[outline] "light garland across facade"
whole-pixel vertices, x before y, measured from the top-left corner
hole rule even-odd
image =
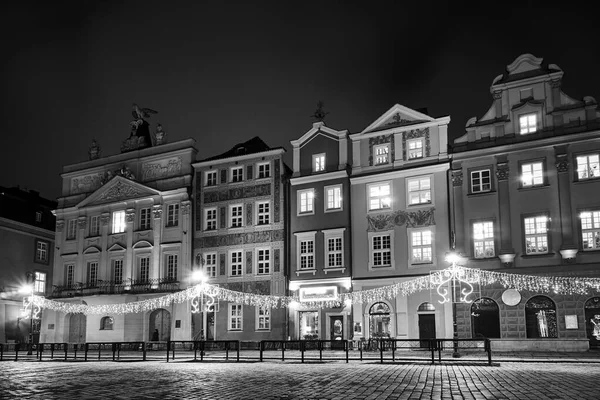
[[[542,293],[552,293],[562,295],[578,294],[583,295],[593,292],[600,293],[600,278],[541,276],[507,273],[453,266],[447,269],[433,272],[429,275],[377,288],[337,294],[339,298],[332,300],[304,302],[300,303],[298,296],[284,296],[264,295],[234,291],[205,283],[198,284],[181,291],[154,298],[128,303],[97,305],[89,305],[53,300],[38,296],[33,296],[33,303],[40,308],[65,313],[92,315],[113,315],[145,312],[169,306],[174,303],[180,303],[191,301],[192,309],[199,307],[198,297],[204,294],[210,299],[216,299],[233,303],[264,308],[285,308],[299,304],[304,308],[321,308],[340,307],[344,304],[353,304],[370,303],[386,299],[390,300],[400,296],[405,296],[425,290],[438,289],[451,280],[454,273],[464,282],[478,283],[483,286],[499,284],[506,288]],[[443,297],[442,292],[438,293]]]

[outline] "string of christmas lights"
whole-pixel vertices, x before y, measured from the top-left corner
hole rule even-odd
[[[169,306],[174,303],[181,303],[192,300],[203,294],[223,301],[264,308],[275,308],[300,306],[304,308],[326,308],[339,307],[343,304],[356,304],[367,303],[409,295],[417,292],[438,288],[449,281],[448,277],[455,274],[465,281],[487,286],[494,284],[499,284],[506,288],[542,293],[551,293],[563,295],[577,294],[582,295],[592,292],[600,293],[600,278],[567,277],[524,275],[475,269],[458,266],[454,266],[447,269],[433,272],[429,275],[377,288],[339,294],[337,299],[307,302],[300,302],[298,296],[284,296],[264,295],[234,291],[205,283],[199,284],[178,292],[140,301],[116,304],[90,305],[47,299],[40,296],[33,296],[33,303],[41,308],[64,313],[78,313],[88,315],[102,314],[109,315],[139,313]]]

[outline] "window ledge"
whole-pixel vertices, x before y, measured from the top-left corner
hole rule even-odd
[[[343,208],[333,208],[331,209],[325,209],[324,212],[327,213],[338,212],[343,211]]]
[[[375,265],[369,264],[369,269],[393,269],[393,266],[391,265],[373,266]]]
[[[540,189],[548,188],[551,186],[548,184],[545,184],[541,185],[536,185],[523,187],[519,187],[519,191],[524,191]]]
[[[472,193],[467,194],[467,197],[484,197],[488,195],[496,195],[498,191],[492,190],[489,191],[485,191]]]
[[[557,254],[553,252],[548,252],[550,253],[531,254],[522,254],[520,257],[524,259],[546,258],[552,258]]]
[[[265,181],[270,179],[272,177],[270,176],[267,176],[263,177],[258,177],[254,180],[259,182],[261,181]]]
[[[592,178],[579,179],[577,178],[572,182],[575,184],[584,184],[594,182],[600,182],[600,177],[594,177]]]
[[[297,213],[297,216],[300,217],[306,216],[310,216],[314,215],[314,211],[312,212],[307,212]]]
[[[302,270],[297,270],[296,273],[298,277],[301,274],[305,274],[312,273],[314,277],[315,274],[316,276],[316,269],[306,269]]]
[[[408,205],[408,208],[413,208],[426,207],[433,206],[433,202],[429,201],[431,202],[427,202],[412,204]]]
[[[324,268],[324,271],[327,276],[328,271],[329,272],[340,272],[344,273],[346,268],[344,267],[337,267],[333,268]]]

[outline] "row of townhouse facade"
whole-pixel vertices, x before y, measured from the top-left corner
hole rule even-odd
[[[283,147],[270,148],[257,136],[219,155],[197,161],[194,140],[160,144],[63,168],[63,197],[59,198],[52,298],[88,304],[112,304],[150,299],[197,284],[191,272],[202,269],[209,283],[238,292],[273,296],[292,295],[298,299],[287,308],[263,308],[219,300],[212,311],[193,315],[189,303],[174,304],[143,313],[120,315],[66,315],[46,310],[42,327],[42,341],[150,340],[157,329],[160,340],[223,339],[255,341],[269,339],[365,339],[385,337],[415,339],[452,336],[455,316],[459,337],[483,336],[511,340],[550,338],[596,343],[600,335],[600,293],[559,295],[476,284],[471,304],[441,304],[436,290],[425,290],[393,298],[380,295],[391,285],[404,282],[447,268],[446,253],[457,250],[465,267],[519,274],[600,277],[600,163],[600,116],[595,99],[574,100],[561,91],[562,69],[526,53],[515,60],[491,85],[492,106],[483,117],[468,120],[464,135],[448,143],[449,116],[437,117],[396,104],[359,133],[333,129],[319,121],[292,143],[292,167],[285,166]],[[338,294],[359,291],[373,294],[362,303],[335,303]]]

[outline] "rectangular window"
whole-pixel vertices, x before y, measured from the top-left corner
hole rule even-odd
[[[206,231],[215,230],[217,229],[217,209],[215,208],[207,208],[209,209],[205,209],[205,228],[204,228]]]
[[[239,182],[243,181],[243,167],[239,166],[241,167],[235,167],[231,169],[231,182]]]
[[[205,254],[205,271],[206,275],[208,278],[212,278],[216,277],[216,273],[217,255],[216,253],[209,253]]]
[[[489,192],[491,189],[491,172],[488,168],[487,170],[473,171],[471,173],[471,193],[478,193]]]
[[[372,255],[372,262],[374,267],[387,267],[391,266],[391,237],[388,233],[388,235],[381,235],[373,236],[371,245]]]
[[[378,145],[373,147],[373,151],[374,155],[375,165],[380,165],[389,163],[389,144],[385,144],[383,145]]]
[[[423,156],[423,139],[419,138],[420,139],[412,139],[407,141],[407,146],[408,160],[413,159],[422,158]]]
[[[44,294],[46,290],[46,273],[42,272],[35,272],[34,293],[39,293]]]
[[[585,211],[580,214],[581,223],[582,235],[583,250],[596,250],[600,249],[600,211]]]
[[[47,263],[48,261],[48,256],[49,244],[46,242],[38,240],[36,240],[36,257],[35,255],[36,262]]]
[[[229,330],[242,330],[242,321],[243,313],[241,304],[229,304],[229,327],[228,325]]]
[[[431,203],[431,177],[419,177],[415,178],[407,179],[408,193],[408,204],[411,205],[422,204],[426,204]]]
[[[151,209],[149,208],[144,208],[140,210],[140,222],[139,229],[142,230],[150,230],[151,228]]]
[[[167,207],[167,219],[166,226],[169,227],[173,227],[178,225],[179,217],[179,204],[169,204]]]
[[[92,286],[92,287],[97,285],[98,273],[98,262],[88,262],[88,281],[87,279],[88,286]]]
[[[265,225],[270,223],[270,202],[260,202],[258,203],[257,204],[257,224],[260,225]]]
[[[539,186],[544,184],[543,164],[540,160],[540,162],[526,163],[521,165],[521,177],[522,187],[528,187]]]
[[[97,215],[95,216],[91,216],[90,219],[90,228],[89,235],[92,236],[99,236],[100,234],[100,217],[101,216]]]
[[[328,237],[327,240],[327,267],[330,268],[343,267],[343,242],[342,237]]]
[[[65,282],[67,287],[69,288],[73,287],[74,281],[74,265],[72,264],[68,264],[67,266],[66,264],[65,277]]]
[[[537,131],[537,114],[527,114],[519,117],[519,133],[522,134],[532,133]]]
[[[258,174],[257,179],[261,179],[270,177],[270,163],[264,163],[262,164],[258,164]]]
[[[270,309],[265,307],[256,307],[257,311],[257,319],[256,323],[257,329],[262,330],[270,330]]]
[[[243,255],[242,251],[231,251],[230,254],[230,276],[242,276],[243,272],[243,260],[242,255]]]
[[[35,216],[35,222],[37,223],[41,223],[42,221],[42,212],[40,211],[36,211]]]
[[[596,178],[600,177],[600,154],[590,154],[576,157],[577,171],[577,175],[579,180],[584,180],[589,179]]]
[[[322,154],[316,154],[312,156],[313,160],[313,172],[318,172],[325,171],[325,153],[320,153]]]
[[[217,182],[217,171],[207,171],[205,175],[205,186],[216,186]]]
[[[548,253],[548,217],[545,215],[541,215],[524,218],[525,242],[526,254],[541,254]]]
[[[126,223],[125,222],[125,211],[123,210],[119,210],[121,211],[116,211],[112,213],[112,234],[125,232]]]
[[[116,260],[112,260],[112,270],[113,281],[118,284],[118,283],[122,282],[123,278],[123,260],[121,259],[114,259]]]
[[[230,226],[231,228],[235,228],[242,227],[243,225],[243,206],[241,205],[233,205],[231,206],[230,207]]]
[[[475,258],[490,258],[495,257],[494,228],[493,221],[485,221],[473,223],[473,240],[474,254]]]
[[[315,269],[314,262],[314,240],[301,240],[300,243],[300,270],[310,269]]]
[[[257,274],[271,274],[270,265],[270,249],[257,249]]]
[[[149,270],[150,262],[149,264],[150,258],[148,257],[143,257],[139,259],[139,262],[140,272],[139,277],[140,283],[147,283],[149,280]]]
[[[391,207],[391,185],[388,181],[387,183],[372,184],[367,186],[368,196],[369,211],[373,210],[390,209]]]
[[[298,214],[314,214],[314,189],[308,189],[306,190],[302,190],[298,191]]]
[[[432,263],[433,248],[432,231],[430,230],[416,230],[411,233],[411,254],[412,256],[411,261],[413,264],[420,263]]]
[[[342,210],[342,204],[341,185],[336,186],[325,187],[326,199],[326,211]]]
[[[178,256],[174,254],[168,254],[167,257],[167,280],[170,281],[177,281],[178,277]]]
[[[67,234],[66,239],[68,240],[72,240],[76,239],[77,225],[77,221],[76,219],[72,219],[68,221],[67,228]]]

